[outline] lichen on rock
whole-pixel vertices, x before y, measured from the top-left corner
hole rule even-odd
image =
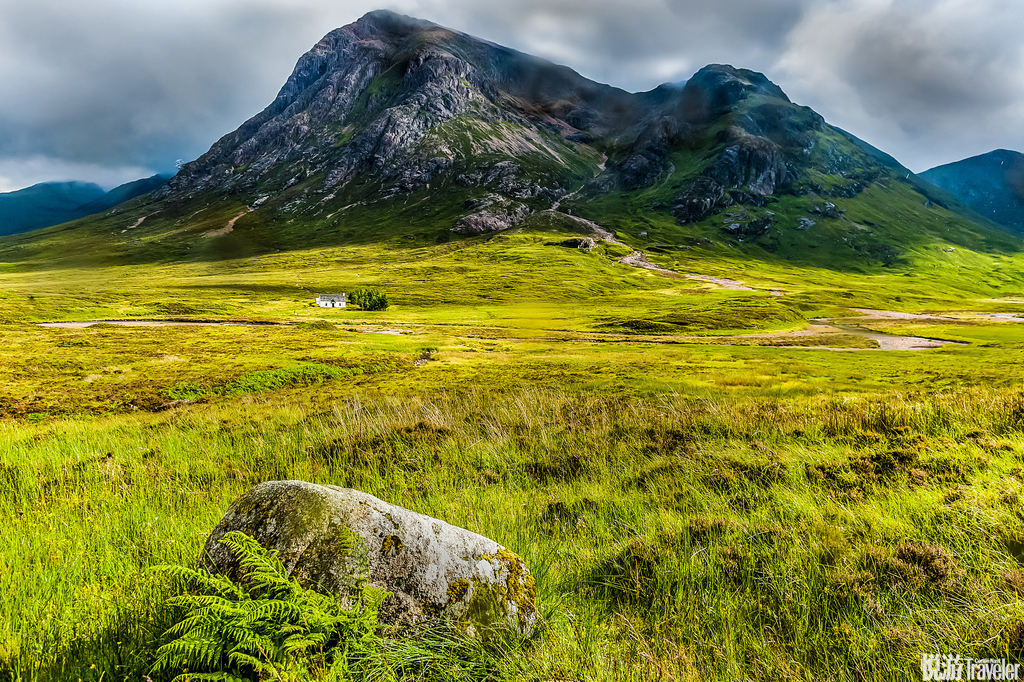
[[[391,504],[360,491],[297,481],[271,481],[256,486],[244,494],[229,509],[207,541],[202,561],[207,570],[232,573],[238,569],[233,554],[220,542],[226,533],[237,529],[253,537],[266,548],[277,550],[287,572],[305,586],[351,599],[354,588],[364,583],[390,592],[378,615],[386,623],[413,624],[435,616],[461,623],[470,631],[507,623],[525,633],[531,630],[537,614],[535,582],[523,560],[491,539]]]

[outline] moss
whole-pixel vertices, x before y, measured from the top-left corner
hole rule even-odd
[[[508,572],[505,597],[516,605],[520,623],[525,625],[532,615],[536,613],[536,588],[535,579],[527,571],[525,563],[519,556],[502,547],[498,553],[498,557],[505,565]]]
[[[403,548],[402,540],[398,536],[387,534],[383,542],[380,553],[386,556],[393,548],[396,555],[402,552]]]
[[[469,589],[470,585],[469,581],[465,579],[458,579],[450,583],[447,591],[448,599],[447,605],[450,605],[455,602],[462,600],[465,596]]]
[[[516,554],[504,548],[500,548],[495,554],[484,554],[480,556],[499,569],[504,568],[506,575],[504,584],[497,582],[493,584],[485,584],[477,578],[473,579],[473,591],[470,600],[468,617],[475,622],[490,623],[510,615],[510,604],[514,606],[521,627],[528,627],[536,611],[536,588],[535,579],[529,574],[524,561]]]

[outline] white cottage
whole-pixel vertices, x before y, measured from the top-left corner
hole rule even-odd
[[[346,308],[346,294],[318,294],[316,300],[317,305],[321,307],[336,308]]]

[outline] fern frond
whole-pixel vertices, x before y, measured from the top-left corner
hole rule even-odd
[[[222,642],[212,639],[183,637],[162,646],[157,650],[157,659],[153,669],[156,673],[172,669],[211,667],[219,663],[224,653],[224,648]]]
[[[253,538],[238,531],[228,532],[220,541],[229,547],[235,555],[240,565],[247,569],[245,577],[247,581],[261,586],[266,585],[278,588],[287,588],[289,581],[286,569],[281,562],[277,550],[269,550],[263,547]]]
[[[245,595],[240,588],[225,576],[217,574],[211,574],[203,570],[198,570],[190,567],[167,565],[158,565],[149,569],[155,572],[165,574],[173,580],[180,586],[186,587],[197,592],[211,593],[222,596],[237,599]]]
[[[204,634],[213,635],[212,631],[216,631],[218,624],[217,619],[201,616],[203,615],[193,615],[187,617],[167,630],[165,634],[169,635],[186,636],[201,636]]]
[[[275,599],[270,599],[266,600],[260,600],[256,605],[245,617],[245,622],[253,622],[270,619],[279,621],[298,620],[302,618],[302,610],[295,605],[286,601]]]
[[[174,639],[158,649],[153,671],[162,675],[187,670],[197,672],[179,675],[177,679],[229,681],[235,676],[280,677],[280,670],[306,669],[302,657],[315,656],[323,663],[340,663],[343,670],[349,670],[348,662],[384,655],[377,625],[377,610],[388,593],[359,583],[359,604],[346,610],[335,597],[303,588],[297,581],[290,579],[276,552],[264,548],[254,539],[239,532],[225,534],[222,541],[235,555],[241,569],[237,580],[188,568],[170,567],[162,570],[190,592],[173,597],[168,602],[185,609],[184,617],[164,633]]]
[[[258,672],[263,672],[267,667],[266,661],[244,652],[234,651],[229,654],[229,660],[237,666],[247,666]]]
[[[281,648],[287,654],[292,654],[303,651],[307,649],[316,647],[323,643],[309,637],[300,637],[295,638],[291,637],[285,640]]]

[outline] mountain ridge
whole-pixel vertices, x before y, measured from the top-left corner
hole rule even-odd
[[[168,178],[159,174],[151,177],[126,183],[106,192],[99,185],[77,181],[40,183],[14,192],[0,193],[0,236],[32,231],[59,224],[110,209],[119,204],[153,191],[164,185]]]
[[[1011,150],[1000,149],[933,168],[920,174],[921,178],[948,191],[980,214],[1019,233],[1024,233],[1024,154]]]

